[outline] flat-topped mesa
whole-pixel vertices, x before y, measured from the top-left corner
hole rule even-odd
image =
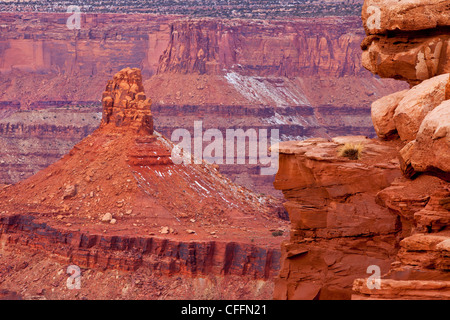
[[[107,85],[102,97],[103,113],[101,127],[109,124],[113,124],[117,127],[129,127],[137,133],[145,135],[149,135],[153,134],[153,120],[151,112],[151,99],[146,97],[142,81],[142,77],[140,69],[136,68],[126,68],[116,73],[113,79],[108,81]]]

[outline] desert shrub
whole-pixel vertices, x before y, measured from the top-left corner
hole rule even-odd
[[[341,147],[338,151],[338,155],[341,157],[345,157],[351,160],[357,160],[361,158],[362,152],[364,148],[362,144],[359,144],[347,143]]]
[[[272,236],[277,237],[277,236],[281,236],[283,235],[283,231],[281,230],[277,230],[273,232],[272,231]]]

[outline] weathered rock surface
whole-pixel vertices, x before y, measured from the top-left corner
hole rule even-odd
[[[375,11],[374,5],[380,5],[381,23],[377,26],[378,31],[370,30],[370,25],[375,22],[374,17],[369,18],[363,11],[363,17],[367,27],[368,37],[363,44],[365,52],[365,66],[372,71],[381,75],[407,80],[411,84],[421,83],[405,93],[405,97],[395,107],[395,102],[384,108],[391,110],[396,109],[391,121],[382,119],[386,123],[393,124],[401,139],[407,142],[399,152],[400,167],[404,176],[398,179],[388,187],[378,193],[377,202],[399,216],[401,228],[399,247],[395,261],[391,265],[388,271],[384,271],[377,288],[371,288],[368,282],[375,279],[355,279],[352,299],[450,299],[450,257],[448,253],[450,214],[448,203],[450,195],[450,151],[449,134],[450,114],[449,93],[448,34],[450,7],[449,1],[374,1],[366,0],[364,9]],[[379,101],[375,106],[380,110]],[[380,131],[380,137],[385,138]],[[381,121],[379,117],[374,120]]]
[[[282,190],[287,201],[285,205],[291,220],[291,229],[290,240],[282,244],[282,267],[275,288],[274,299],[350,299],[353,280],[359,276],[365,274],[368,266],[375,264],[384,269],[388,269],[397,250],[395,245],[400,229],[396,215],[377,203],[376,196],[379,191],[389,186],[395,179],[401,175],[396,157],[398,142],[384,143],[361,137],[340,137],[329,141],[322,139],[312,139],[301,142],[292,141],[280,143],[280,167],[274,183],[275,188]],[[338,156],[339,150],[346,143],[363,144],[363,150],[360,160],[352,160]]]
[[[450,40],[448,29],[450,25],[450,6],[448,1],[440,0],[393,1],[379,0],[366,0],[363,7],[362,16],[367,35],[362,45],[364,51],[362,59],[364,66],[370,71],[383,77],[406,80],[411,84],[416,84],[422,81],[438,75],[450,72],[448,44]]]
[[[449,81],[449,74],[444,74],[427,80],[409,90],[398,104],[393,117],[396,129],[401,139],[406,141],[410,141],[415,139],[423,120],[427,114],[443,102],[445,98],[445,89]]]
[[[143,266],[168,283],[170,277],[177,275],[186,286],[191,282],[190,278],[207,276],[216,281],[227,281],[235,276],[251,281],[260,279],[263,286],[270,286],[279,267],[279,247],[283,237],[274,237],[269,230],[285,230],[287,222],[279,218],[273,209],[277,201],[235,185],[211,166],[204,163],[196,165],[174,164],[171,159],[172,143],[151,129],[150,102],[143,93],[139,70],[127,68],[116,74],[113,81],[109,82],[104,97],[103,122],[99,128],[79,143],[60,160],[26,180],[0,189],[0,228],[1,250],[9,256],[18,251],[17,261],[38,251],[43,260],[76,265],[93,271],[104,270],[135,271]],[[17,291],[13,275],[0,269],[0,280],[9,291]],[[23,272],[31,275],[38,262],[34,260],[33,264],[26,265]],[[31,284],[25,283],[20,291],[30,296]],[[259,296],[256,289],[246,293],[248,298]],[[182,292],[173,291],[172,296],[184,296]],[[163,227],[168,227],[164,234],[158,232]],[[44,282],[42,275],[36,282]],[[188,234],[183,230],[196,230]],[[0,256],[0,264],[6,262]],[[63,296],[62,292],[55,296]]]
[[[448,89],[450,85],[450,78],[447,73],[424,81],[411,89],[396,93],[375,101],[372,105],[372,118],[376,132],[380,138],[386,139],[394,138],[398,135],[402,140],[409,142],[400,150],[401,169],[407,177],[414,177],[419,172],[432,172],[444,179],[448,180],[450,157],[449,127],[450,121],[448,94]]]
[[[405,165],[404,170],[407,171],[412,169],[415,172],[434,172],[438,174],[443,178],[449,180],[450,164],[450,101],[446,100],[427,115],[421,124],[419,131],[415,140],[411,141],[401,152],[402,161]]]
[[[102,121],[102,125],[106,125],[112,122],[116,127],[128,126],[137,132],[143,135],[151,135],[153,132],[153,119],[150,108],[151,104],[151,99],[147,99],[143,89],[142,77],[140,69],[134,68],[127,68],[122,70],[115,75],[113,80],[108,81],[102,100],[103,110]]]
[[[449,257],[447,250],[449,238],[448,227],[450,220],[450,184],[438,176],[423,174],[412,180],[402,177],[397,155],[403,144],[400,140],[382,141],[371,140],[360,137],[340,137],[332,140],[314,139],[298,142],[293,141],[280,143],[280,168],[274,184],[276,188],[281,189],[287,201],[285,205],[291,219],[291,238],[282,244],[282,266],[275,286],[274,299],[448,299]],[[360,160],[349,160],[337,155],[343,144],[364,145]],[[371,266],[379,267],[382,276],[380,289],[369,289],[366,278]]]
[[[409,90],[403,90],[384,97],[374,102],[371,107],[371,114],[374,127],[377,134],[380,138],[385,139],[389,139],[397,136],[397,129],[394,120],[394,115],[396,110],[401,100],[405,97]]]
[[[352,295],[352,300],[366,300],[370,296],[371,300],[440,300],[446,300],[450,299],[450,281],[419,280],[409,280],[405,281],[399,280],[382,279],[380,282],[380,289],[369,289],[365,279],[356,279],[352,290],[359,293]]]
[[[370,34],[384,34],[390,31],[416,31],[450,26],[450,4],[445,0],[365,0],[362,12],[362,17],[366,31]],[[379,11],[379,19],[375,18]]]

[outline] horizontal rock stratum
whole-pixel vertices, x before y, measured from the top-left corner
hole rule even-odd
[[[363,44],[363,55],[364,65],[373,72],[383,76],[407,80],[413,87],[409,90],[402,91],[376,101],[372,105],[372,119],[378,136],[384,140],[402,141],[398,156],[403,177],[378,193],[377,202],[399,215],[401,228],[399,247],[395,261],[378,282],[378,288],[369,287],[368,279],[355,279],[352,299],[450,299],[450,255],[448,250],[450,217],[450,101],[449,52],[450,1],[376,1],[366,0],[363,11],[363,18],[368,36]]]
[[[171,159],[172,142],[153,130],[150,100],[144,95],[140,70],[125,68],[115,75],[103,95],[103,119],[99,128],[79,143],[60,160],[26,180],[0,189],[0,237],[4,254],[0,258],[0,279],[3,287],[16,293],[19,289],[16,284],[33,273],[40,261],[63,266],[74,264],[99,277],[97,289],[109,283],[98,270],[132,271],[134,275],[148,274],[147,280],[158,281],[168,288],[173,280],[188,286],[195,277],[207,279],[207,283],[230,282],[231,297],[270,299],[270,289],[259,291],[254,286],[259,280],[263,288],[269,288],[279,268],[279,246],[283,237],[272,236],[273,229],[283,234],[288,222],[279,219],[273,209],[274,199],[256,194],[232,183],[209,164],[175,165]],[[162,291],[150,283],[137,291],[136,298],[144,298]],[[31,261],[18,273],[10,272],[7,265],[24,261]],[[33,296],[32,285],[26,283],[19,293],[26,298]],[[167,295],[176,298],[186,298],[186,291],[180,292],[174,289],[167,289]],[[93,287],[83,292],[92,299],[104,293]],[[62,289],[47,295],[53,298],[68,297]],[[49,291],[51,284],[41,276],[37,282]],[[207,295],[211,287],[198,287],[199,293]],[[39,261],[29,258],[37,254],[41,257]],[[221,292],[213,292],[214,297],[221,296]]]
[[[362,16],[367,36],[361,45],[364,51],[362,57],[363,65],[370,71],[383,77],[406,80],[412,85],[437,75],[450,72],[449,48],[450,34],[450,3],[445,0],[406,0],[402,1],[390,0],[366,0],[363,7]]]
[[[279,145],[280,165],[274,184],[285,196],[285,205],[291,220],[291,238],[282,244],[282,262],[274,293],[274,299],[437,299],[448,300],[450,296],[450,256],[449,252],[450,198],[450,105],[449,52],[448,50],[450,1],[379,1],[365,0],[362,16],[367,36],[363,43],[363,65],[377,75],[409,81],[411,88],[378,99],[372,105],[371,115],[378,139],[354,136],[284,142]]]

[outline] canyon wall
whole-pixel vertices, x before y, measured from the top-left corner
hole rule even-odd
[[[449,96],[450,81],[447,66],[448,1],[421,0],[411,1],[366,0],[363,9],[363,21],[367,35],[362,44],[364,67],[382,76],[405,80],[412,85],[411,89],[396,92],[374,101],[371,107],[371,116],[378,139],[368,139],[352,136],[340,137],[329,140],[312,139],[301,142],[292,141],[280,144],[280,166],[274,185],[283,191],[286,200],[285,205],[291,220],[291,237],[282,246],[282,266],[275,288],[275,299],[421,299],[448,300],[450,296],[449,250],[450,194],[449,174],[450,138]]]
[[[396,245],[401,227],[398,217],[389,210],[379,204],[376,197],[378,192],[401,176],[396,156],[399,143],[384,144],[359,136],[348,137],[337,137],[330,141],[326,139],[310,139],[302,142],[294,141],[280,143],[280,167],[274,183],[276,189],[282,190],[286,201],[284,205],[289,214],[291,225],[290,240],[282,244],[282,267],[275,287],[274,298],[282,300],[287,299],[351,299],[353,279],[364,277],[369,266],[377,264],[383,271],[388,269],[397,251]],[[340,155],[339,150],[347,143],[360,144],[364,150],[360,160],[351,160]]]
[[[0,114],[5,124],[16,109],[36,110],[90,104],[94,113],[99,107],[99,93],[110,75],[123,67],[141,67],[147,96],[152,99],[156,130],[169,137],[176,128],[185,128],[191,131],[195,121],[202,120],[204,129],[215,128],[224,132],[228,128],[279,129],[281,140],[300,139],[317,136],[326,137],[348,134],[374,135],[369,115],[371,101],[405,86],[393,80],[380,80],[362,68],[358,45],[365,35],[357,17],[338,18],[334,17],[285,21],[191,19],[169,16],[102,14],[82,15],[81,30],[68,30],[64,23],[69,14],[1,13],[0,18],[2,27],[0,61],[2,75],[0,100],[5,107]],[[74,137],[48,151],[39,147],[31,153],[38,155],[25,170],[8,153],[30,160],[32,156],[24,147],[21,151],[4,149],[1,154],[3,183],[15,183],[44,167],[69,150],[79,138]],[[220,165],[222,172],[245,186],[266,194],[281,195],[272,188],[273,176],[260,177],[261,165]],[[2,137],[3,145],[12,145],[11,135]],[[46,121],[48,133],[52,134],[54,122]],[[38,162],[50,154],[55,154],[44,162]],[[34,145],[45,145],[33,140]],[[78,117],[76,107],[73,116]]]
[[[69,30],[65,24],[70,14],[0,13],[1,30],[0,41],[0,66],[2,94],[0,98],[3,101],[20,101],[24,106],[37,101],[74,101],[99,100],[98,95],[107,79],[114,73],[125,67],[140,67],[146,77],[153,75],[157,68],[160,55],[166,47],[169,39],[169,24],[176,18],[169,16],[137,15],[102,15],[94,14],[81,16],[81,29]],[[64,90],[55,90],[63,86]]]

